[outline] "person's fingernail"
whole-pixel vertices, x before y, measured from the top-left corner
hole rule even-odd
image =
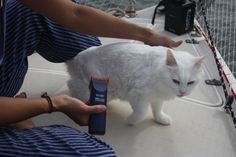
[[[178,43],[180,44],[184,41],[180,41]]]
[[[106,108],[106,106],[104,105],[97,105],[97,108],[103,110],[107,109]]]

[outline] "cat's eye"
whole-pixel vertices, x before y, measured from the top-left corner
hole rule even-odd
[[[174,79],[171,80],[176,84],[180,84],[180,82],[178,80]]]
[[[187,83],[187,85],[191,85],[194,84],[194,81],[191,81]]]

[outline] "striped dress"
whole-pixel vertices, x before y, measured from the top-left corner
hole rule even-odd
[[[99,40],[95,37],[73,32],[55,23],[49,19],[40,15],[24,6],[16,0],[3,0],[3,6],[1,9],[1,25],[0,48],[0,96],[13,97],[18,92],[21,87],[28,68],[28,61],[27,57],[36,52],[49,61],[57,63],[64,62],[70,59],[83,50],[93,46],[97,46],[101,44]],[[3,157],[20,156],[18,157],[54,156],[58,157],[63,156],[94,156],[98,157],[115,156],[113,149],[110,146],[93,136],[73,128],[61,125],[54,125],[50,126],[38,127],[31,129],[26,129],[18,130],[6,127],[0,127],[0,156]]]

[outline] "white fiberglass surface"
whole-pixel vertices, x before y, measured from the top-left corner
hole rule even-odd
[[[109,104],[107,114],[107,123],[106,134],[103,136],[97,136],[112,146],[119,157],[141,157],[146,156],[151,157],[155,157],[159,156],[164,157],[197,157],[201,156],[214,157],[235,157],[236,153],[235,149],[236,145],[236,136],[232,121],[228,114],[215,107],[207,107],[217,105],[221,100],[219,96],[218,88],[204,85],[204,80],[194,91],[189,97],[174,100],[166,103],[165,106],[165,112],[172,117],[172,124],[169,126],[164,126],[154,122],[154,121],[150,110],[146,119],[135,126],[131,127],[126,124],[126,119],[132,111],[130,107],[127,103],[116,101]],[[39,93],[43,90],[49,91],[50,94],[63,93],[68,93],[66,82],[69,76],[64,73],[65,68],[62,64],[62,69],[54,69],[54,74],[37,73],[36,71],[30,71],[26,81],[28,84],[25,89],[31,89],[32,92]],[[87,127],[80,127],[63,114],[59,113],[54,113],[50,115],[46,114],[33,118],[37,125],[62,124],[77,128],[83,131],[87,131]],[[209,77],[214,74],[209,73],[207,68],[204,68],[204,79]],[[191,49],[185,43],[181,48]],[[193,52],[197,54],[198,48]],[[29,81],[33,81],[30,86]],[[206,66],[209,62],[205,62]],[[47,79],[44,80],[42,76]]]
[[[47,92],[50,94],[54,94],[61,90],[69,78],[69,76],[67,72],[65,64],[61,63],[51,63],[47,61],[37,54],[34,54],[29,57],[29,69],[27,75],[26,75],[24,83],[20,91],[24,91],[28,93],[28,96],[33,97],[39,97],[42,92]]]
[[[118,157],[141,157],[145,156],[152,157],[199,157],[236,157],[236,152],[235,148],[236,146],[236,135],[231,118],[225,113],[215,108],[211,108],[200,105],[181,99],[176,99],[165,104],[165,112],[172,117],[172,123],[168,126],[161,125],[154,122],[150,110],[146,119],[135,126],[128,126],[126,123],[126,119],[131,112],[130,106],[126,103],[115,101],[108,105],[106,134],[103,136],[96,136],[112,146],[116,152]],[[33,120],[39,125],[62,124],[69,126],[74,127],[87,132],[87,127],[80,127],[63,114],[59,113],[54,113],[50,115],[46,114],[37,117]]]

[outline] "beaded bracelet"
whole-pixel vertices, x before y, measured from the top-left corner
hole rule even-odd
[[[46,99],[48,103],[48,107],[49,109],[48,113],[52,113],[53,111],[53,107],[54,109],[53,104],[51,99],[47,94],[47,92],[45,92],[45,93],[41,95],[41,97]]]

